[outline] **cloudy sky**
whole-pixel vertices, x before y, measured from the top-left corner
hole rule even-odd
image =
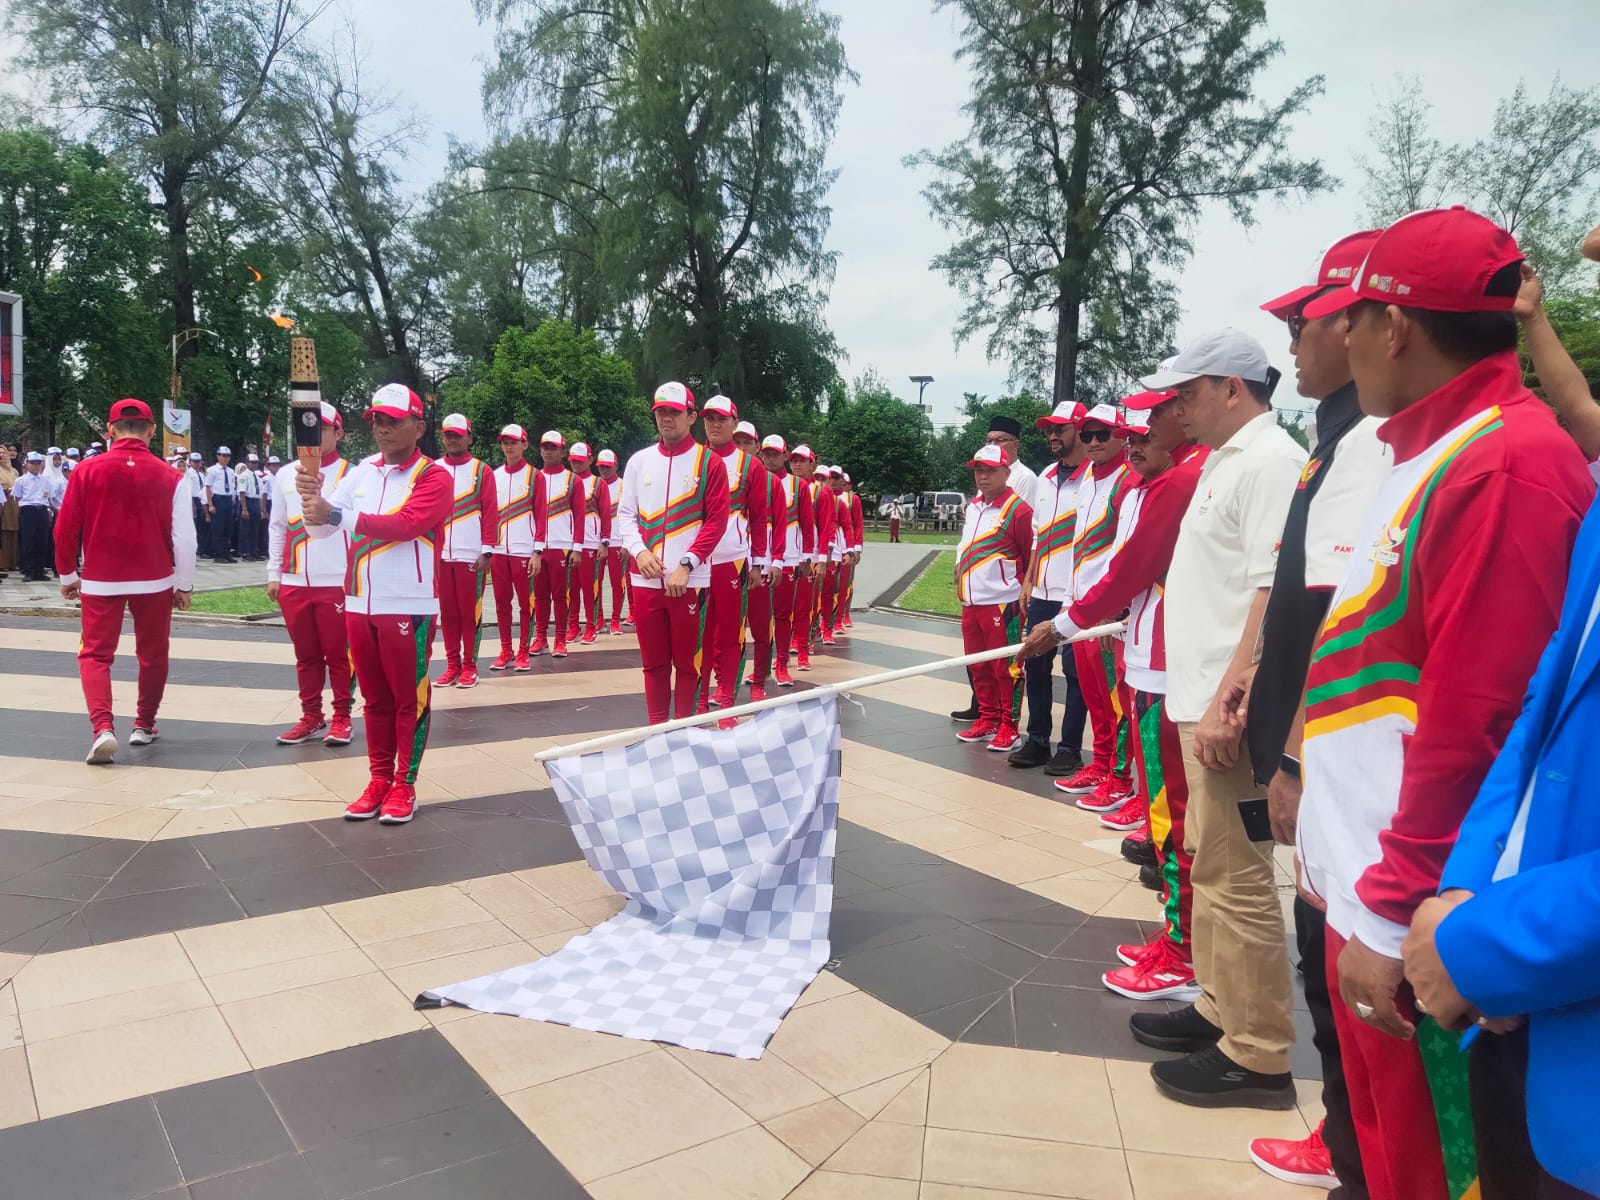
[[[1268,0],[1270,32],[1284,43],[1284,55],[1265,73],[1261,93],[1275,100],[1311,74],[1327,76],[1326,91],[1296,128],[1297,153],[1319,157],[1344,186],[1316,200],[1261,207],[1255,227],[1244,230],[1221,210],[1208,215],[1194,234],[1198,252],[1182,278],[1183,338],[1224,322],[1260,336],[1281,368],[1289,366],[1282,327],[1255,307],[1299,282],[1321,246],[1359,227],[1362,205],[1356,158],[1364,152],[1371,113],[1398,76],[1420,76],[1441,137],[1467,140],[1487,132],[1495,101],[1525,77],[1539,94],[1557,72],[1574,87],[1600,83],[1600,28],[1593,0]],[[957,350],[951,333],[958,308],[956,295],[928,265],[949,239],[931,219],[918,191],[926,180],[900,164],[906,154],[951,142],[964,132],[965,70],[953,61],[959,27],[951,10],[934,11],[932,0],[822,0],[841,17],[844,45],[861,82],[847,91],[831,157],[840,174],[833,192],[831,246],[840,256],[828,319],[849,356],[842,370],[851,378],[870,365],[911,396],[910,374],[932,374],[938,382],[927,390],[936,421],[952,419],[964,390],[995,394],[1005,388],[1006,364],[986,362],[980,339]],[[371,52],[371,70],[427,117],[431,139],[415,153],[414,176],[424,182],[442,166],[447,134],[469,141],[483,136],[476,81],[491,47],[490,33],[473,22],[469,0],[340,0]]]

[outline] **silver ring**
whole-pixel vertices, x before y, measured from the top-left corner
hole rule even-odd
[[[1425,1006],[1421,998],[1414,996],[1413,1003],[1418,1012],[1424,1015],[1429,1015],[1428,1010]]]
[[[1374,1007],[1366,1003],[1358,1002],[1354,1005],[1355,1013],[1363,1020],[1369,1020],[1374,1016],[1376,1011]]]

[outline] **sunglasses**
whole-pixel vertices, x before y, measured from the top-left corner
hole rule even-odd
[[[1108,442],[1112,439],[1114,432],[1110,429],[1103,428],[1094,430],[1088,430],[1080,429],[1078,435],[1079,439],[1087,443]]]

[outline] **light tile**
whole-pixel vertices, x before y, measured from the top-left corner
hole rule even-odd
[[[1241,1121],[1238,1110],[1198,1108],[1168,1099],[1157,1090],[1146,1064],[1108,1059],[1105,1063],[1125,1149],[1248,1162],[1248,1142],[1257,1137],[1301,1139],[1310,1131],[1298,1111],[1248,1110],[1249,1121]]]
[[[947,858],[1005,882],[1020,883],[1057,875],[1074,868],[1075,864],[1048,852],[1012,839],[979,846],[971,846],[950,852]]]
[[[935,1128],[929,1127],[924,1145],[923,1181],[1084,1200],[1132,1200],[1133,1195],[1121,1150]]]
[[[565,906],[565,911],[585,929],[591,928],[602,923],[622,910],[625,905],[625,899],[619,895],[613,894],[605,897],[571,903]]]
[[[923,1127],[874,1121],[864,1126],[823,1164],[828,1170],[844,1173],[906,1179],[920,1179],[924,1131]]]
[[[864,792],[847,800],[841,799],[841,815],[851,821],[869,828],[881,830],[902,823],[925,817],[926,811],[907,801],[872,792]]]
[[[19,1046],[0,1050],[0,1128],[31,1123],[38,1118],[26,1051]]]
[[[875,1119],[891,1123],[922,1126],[927,1123],[928,1104],[931,1072],[926,1070],[918,1073],[911,1083],[907,1084],[893,1100],[880,1111]]]
[[[1032,836],[1038,836],[1036,830],[1031,826],[1007,816],[981,808],[974,808],[949,814],[955,819],[967,823],[1009,839],[1025,839]]]
[[[428,1027],[428,1023],[413,1010],[409,1000],[382,974],[374,973],[305,987],[223,1005],[221,1011],[248,1057],[250,1065],[257,1069],[377,1040]]]
[[[505,944],[388,969],[386,973],[404,995],[414,998],[422,992],[505,970],[537,960],[541,955],[527,943],[517,940]]]
[[[544,896],[554,905],[566,907],[589,900],[602,899],[615,894],[584,861],[578,861],[531,869],[515,873],[516,878]]]
[[[1123,883],[1108,879],[1077,878],[1070,875],[1060,876],[1027,882],[1021,885],[1024,889],[1060,903],[1081,913],[1094,914],[1122,889]]]
[[[1302,1186],[1280,1182],[1267,1176],[1251,1163],[1225,1162],[1221,1160],[1131,1151],[1126,1155],[1128,1168],[1138,1200],[1237,1200],[1243,1196],[1254,1200],[1303,1200],[1312,1193]]]
[[[919,1186],[916,1181],[844,1174],[818,1170],[790,1195],[789,1200],[919,1200]]]
[[[557,907],[548,907],[532,911],[503,914],[500,920],[520,937],[531,940],[557,934],[569,934],[589,928],[565,909]]]
[[[24,1012],[74,1003],[124,992],[197,979],[197,973],[176,937],[170,933],[72,950],[32,958],[15,976],[14,983],[19,1009]]]
[[[126,811],[123,806],[106,803],[74,803],[58,800],[49,800],[6,814],[4,824],[6,828],[21,831],[45,833],[74,833],[98,822],[112,819]]]
[[[504,1097],[506,1103],[584,1185],[749,1126],[749,1117],[664,1051],[656,1050]],[[596,1137],[600,1129],[627,1130],[626,1137]],[[467,1028],[466,1022],[445,1029]]]
[[[500,946],[522,941],[516,934],[497,919],[453,928],[414,934],[372,943],[362,948],[379,968],[387,969]]]
[[[838,1097],[866,1120],[874,1120],[921,1072],[911,1071],[889,1077],[859,1089],[843,1093]]]
[[[491,919],[489,913],[453,887],[442,886],[417,889],[359,899],[328,906],[325,910],[356,943],[364,946],[396,938],[480,923]]]
[[[243,830],[248,827],[240,816],[229,807],[191,811],[179,811],[161,829],[153,840],[169,840],[175,838],[196,836],[227,831]]]
[[[766,1127],[809,1163],[818,1167],[863,1126],[865,1119],[839,1100],[831,1098],[767,1121]]]
[[[952,1046],[932,1067],[927,1116],[929,1126],[1116,1147],[1122,1144],[1104,1064],[1101,1059],[982,1045],[960,1044]]]
[[[26,1047],[41,1119],[246,1071],[250,1065],[218,1011],[208,1008],[58,1038]]]
[[[177,936],[201,976],[207,977],[354,948],[354,943],[326,913],[318,909],[308,909],[180,931]]]
[[[812,981],[803,991],[793,1007],[797,1008],[821,1002],[838,996],[850,994],[858,989],[848,983],[832,971],[823,970],[818,972]]]
[[[220,1005],[256,998],[341,979],[370,974],[374,965],[359,949],[352,946],[346,949],[209,976],[203,981],[213,1000]]]
[[[457,882],[453,887],[498,919],[513,914],[522,914],[552,907],[548,898],[537,892],[511,874],[502,874]]]
[[[827,1098],[827,1094],[816,1084],[777,1056],[769,1054],[758,1060],[749,1060],[669,1046],[666,1051],[758,1121],[765,1121],[785,1113],[817,1103]]]
[[[96,1029],[118,1026],[195,1009],[213,1007],[213,999],[199,980],[187,980],[50,1008],[31,1010],[21,1020],[27,1042],[31,1044]]]
[[[706,1200],[710,1197],[738,1197],[742,1200],[784,1200],[807,1175],[809,1167],[778,1140],[760,1127],[750,1127],[588,1184],[588,1192],[597,1200]]]
[[[653,1051],[651,1043],[544,1022],[485,1013],[441,1028],[442,1034],[499,1095],[505,1095]]]
[[[894,827],[893,836],[898,840],[930,852],[943,855],[963,848],[998,842],[1000,835],[948,815],[924,816],[917,819],[903,822]]]
[[[1000,1191],[984,1187],[974,1188],[939,1183],[923,1182],[919,1200],[1049,1200],[1037,1193],[1024,1193],[1012,1191]]]
[[[792,1010],[769,1044],[769,1053],[776,1053],[836,1096],[928,1064],[949,1044],[944,1038],[865,993],[857,992]]]

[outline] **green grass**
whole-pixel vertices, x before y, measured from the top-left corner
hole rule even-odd
[[[959,531],[940,532],[920,531],[910,531],[903,526],[900,538],[901,543],[932,545],[941,545],[956,546],[959,542]],[[882,530],[868,529],[864,532],[864,541],[871,543],[889,543],[889,536],[886,528]]]
[[[269,600],[264,587],[246,587],[195,593],[190,611],[226,615],[252,615],[276,611],[277,606]]]
[[[899,607],[950,616],[959,616],[961,607],[956,597],[954,580],[955,552],[949,551],[939,554],[909,589],[900,596],[896,603]]]

